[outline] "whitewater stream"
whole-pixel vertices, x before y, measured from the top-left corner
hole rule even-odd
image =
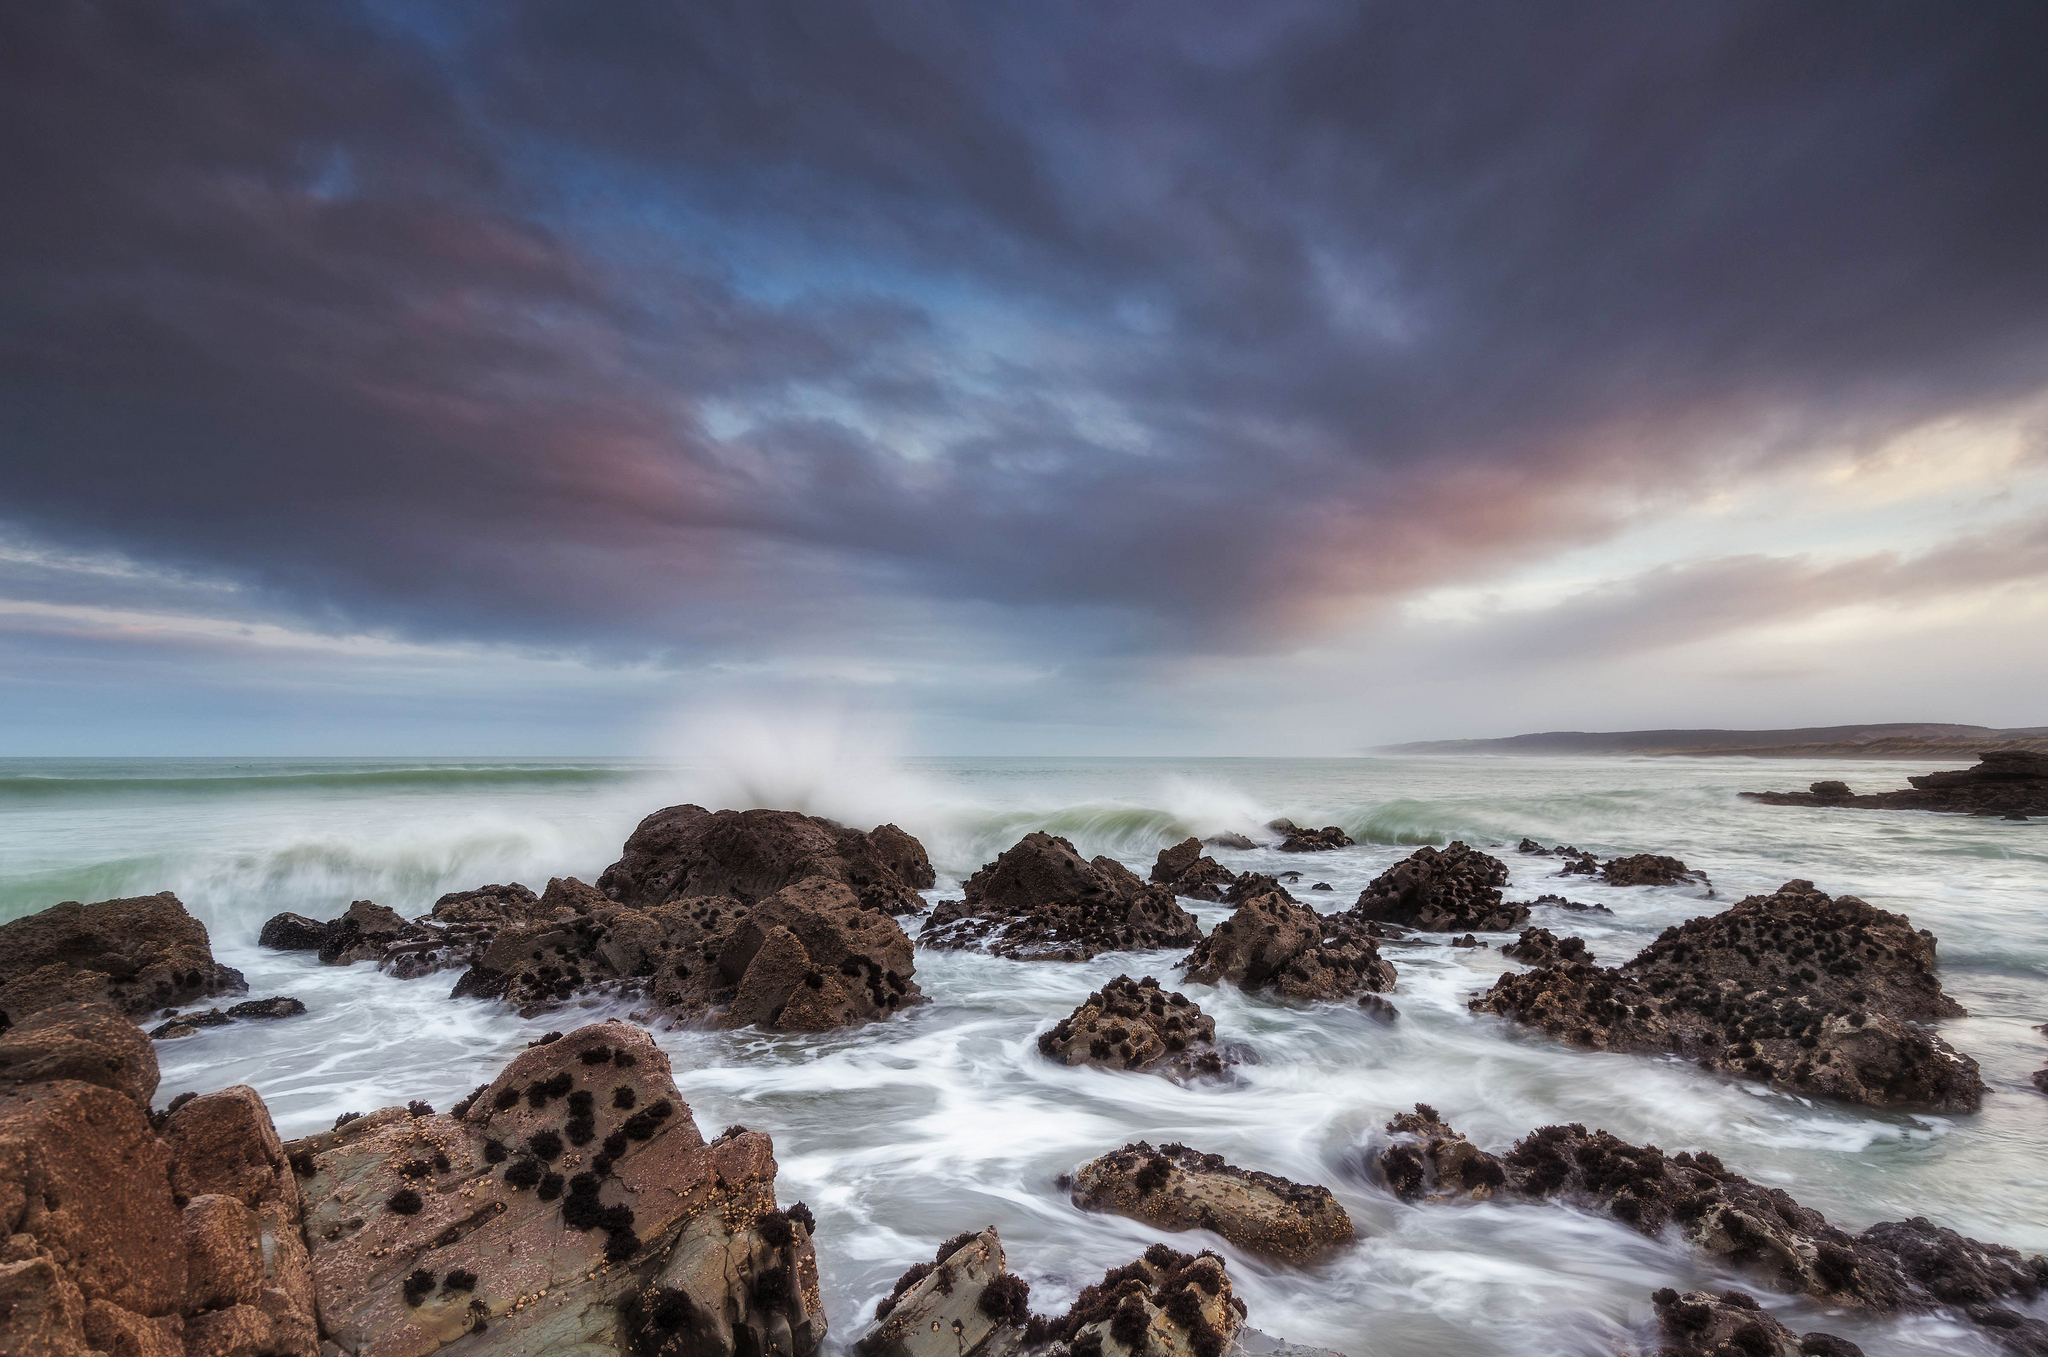
[[[624,1012],[604,1005],[525,1021],[492,1002],[449,999],[453,971],[410,982],[257,948],[259,924],[282,909],[331,918],[359,898],[418,915],[446,890],[601,872],[641,816],[667,803],[800,808],[864,828],[891,820],[923,839],[940,874],[935,901],[1030,829],[1046,829],[1146,873],[1158,849],[1189,834],[1253,830],[1274,816],[1345,827],[1359,846],[1310,856],[1211,850],[1229,868],[1304,872],[1296,897],[1333,911],[1416,845],[1463,838],[1508,862],[1511,900],[1553,891],[1612,908],[1612,917],[1539,909],[1533,922],[1584,937],[1602,964],[1624,961],[1665,927],[1799,877],[1904,914],[1939,938],[1942,983],[1970,1012],[1941,1031],[1980,1063],[1990,1091],[1975,1116],[1885,1114],[1812,1102],[1666,1059],[1573,1051],[1466,1006],[1504,968],[1498,949],[1390,943],[1400,1020],[1387,1027],[1346,1005],[1295,1006],[1204,985],[1184,988],[1255,1061],[1224,1083],[1184,1088],[1158,1076],[1063,1068],[1038,1057],[1034,1037],[1120,972],[1175,984],[1175,952],[1111,954],[1088,964],[1014,963],[975,954],[918,952],[916,974],[929,1002],[886,1023],[819,1036],[656,1030],[702,1130],[742,1124],[774,1135],[782,1199],[812,1206],[833,1348],[857,1337],[894,1278],[948,1236],[994,1223],[1037,1311],[1058,1314],[1080,1288],[1162,1236],[1145,1225],[1074,1209],[1054,1180],[1127,1140],[1182,1141],[1237,1164],[1331,1187],[1359,1227],[1360,1242],[1310,1269],[1264,1263],[1204,1234],[1170,1240],[1221,1252],[1259,1329],[1350,1355],[1611,1354],[1650,1336],[1650,1293],[1662,1286],[1748,1289],[1796,1331],[1827,1328],[1877,1354],[1994,1354],[1978,1329],[1936,1316],[1877,1322],[1761,1291],[1674,1242],[1647,1239],[1614,1220],[1549,1204],[1402,1205],[1365,1172],[1389,1116],[1421,1100],[1494,1152],[1541,1124],[1578,1121],[1666,1151],[1705,1150],[1850,1228],[1913,1215],[2031,1252],[2048,1251],[2048,1104],[2027,1079],[2048,1057],[2048,825],[1865,811],[1756,807],[1734,793],[1842,776],[1859,790],[1897,787],[1923,764],[1641,759],[1042,760],[977,759],[747,769],[599,762],[262,760],[0,761],[0,920],[52,904],[172,890],[208,926],[217,958],[246,972],[253,996],[294,995],[311,1010],[304,1018],[217,1028],[159,1046],[164,1100],[240,1082],[260,1090],[287,1138],[330,1127],[338,1114],[423,1098],[445,1109],[541,1034]],[[1667,852],[1710,874],[1715,888],[1612,888],[1555,876],[1558,861],[1512,851],[1524,835],[1610,854]],[[1207,930],[1228,910],[1190,903]]]

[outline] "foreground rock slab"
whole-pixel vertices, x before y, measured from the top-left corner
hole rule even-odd
[[[1807,881],[1791,881],[1769,896],[1751,896],[1727,911],[1670,928],[1638,956],[1617,969],[1562,959],[1525,973],[1503,976],[1471,1007],[1508,1016],[1573,1044],[1599,1049],[1678,1054],[1711,1068],[1763,1079],[1799,1092],[1878,1107],[1974,1111],[1984,1090],[1977,1064],[1921,1025],[1964,1011],[1943,993],[1935,974],[1935,939],[1906,919],[1849,896],[1830,898]]]
[[[1146,883],[1110,857],[1083,859],[1067,839],[1035,831],[974,874],[965,885],[964,899],[938,904],[920,932],[921,945],[951,949],[984,948],[995,955],[1022,960],[1085,960],[1109,951],[1191,946],[1201,938],[1199,926],[1166,888]]]
[[[583,1028],[527,1051],[452,1114],[418,1115],[393,1107],[285,1147],[303,1180],[312,1275],[326,1337],[344,1354],[423,1354],[486,1332],[490,1341],[463,1347],[501,1357],[538,1357],[555,1352],[680,1352],[808,1357],[825,1335],[807,1210],[776,1208],[774,1151],[768,1135],[735,1128],[707,1144],[674,1087],[667,1058],[641,1029],[611,1021]]]
[[[1441,850],[1426,846],[1378,876],[1362,892],[1351,913],[1359,919],[1436,932],[1503,931],[1528,919],[1528,906],[1503,902],[1500,888],[1508,882],[1508,869],[1498,859],[1458,841]]]
[[[1197,944],[1180,965],[1189,983],[1216,984],[1226,981],[1252,991],[1269,991],[1285,998],[1310,1001],[1339,999],[1391,990],[1397,980],[1394,965],[1379,955],[1376,926],[1345,915],[1324,916],[1307,906],[1291,903],[1276,892],[1249,899]]]
[[[1742,797],[1767,805],[1929,811],[2021,819],[2048,814],[2048,754],[2024,750],[1993,750],[1978,753],[1979,763],[1970,768],[1908,777],[1910,788],[1872,794],[1854,795],[1843,782],[1831,780],[1814,783],[1808,792],[1743,792]]]
[[[171,892],[93,903],[65,902],[0,925],[0,1013],[9,1023],[60,1004],[105,1003],[132,1018],[218,996],[246,991],[241,973],[214,960],[207,931]]]
[[[1076,1173],[1071,1184],[1072,1201],[1083,1209],[1122,1215],[1171,1231],[1207,1229],[1245,1250],[1290,1262],[1308,1262],[1355,1238],[1354,1224],[1328,1189],[1230,1165],[1219,1155],[1205,1154],[1178,1143],[1155,1148],[1141,1140],[1094,1160]]]
[[[1039,1052],[1066,1065],[1163,1073],[1181,1079],[1220,1075],[1232,1060],[1215,1042],[1215,1021],[1183,994],[1164,990],[1152,976],[1135,981],[1125,974],[1105,985],[1038,1039]]]

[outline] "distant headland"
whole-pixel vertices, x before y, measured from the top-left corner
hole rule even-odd
[[[2048,726],[2004,729],[1950,723],[1883,723],[1767,730],[1672,729],[1613,732],[1554,731],[1499,738],[1422,741],[1382,746],[1371,752],[1412,755],[1475,754],[1560,756],[1614,754],[1673,756],[1737,756],[1777,758],[1905,759],[1950,760],[1989,749],[2024,749],[2048,753]]]

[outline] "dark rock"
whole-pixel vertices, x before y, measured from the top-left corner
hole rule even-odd
[[[2048,1068],[2044,1068],[2031,1076],[2031,1081],[2035,1088],[2048,1095]]]
[[[1205,845],[1243,851],[1257,848],[1257,843],[1242,834],[1227,832],[1210,836],[1202,841]]]
[[[286,912],[275,915],[264,924],[259,935],[259,945],[271,949],[287,951],[317,951],[324,943],[331,924],[294,913]]]
[[[936,883],[936,874],[920,841],[891,822],[869,831],[867,838],[884,863],[893,871],[901,882],[915,890],[931,889]]]
[[[359,900],[351,903],[343,915],[330,925],[319,949],[319,958],[324,965],[347,965],[366,959],[380,963],[386,960],[386,951],[395,944],[431,939],[432,934],[388,908],[367,900]]]
[[[964,900],[940,902],[922,929],[919,941],[925,946],[956,949],[983,947],[997,955],[1026,960],[1085,960],[1107,951],[1186,946],[1200,940],[1199,926],[1166,889],[1146,883],[1108,856],[1085,861],[1066,839],[1035,831],[977,872],[966,883]]]
[[[1209,1229],[1245,1250],[1293,1262],[1308,1262],[1355,1238],[1353,1223],[1328,1189],[1230,1165],[1219,1155],[1205,1154],[1178,1143],[1156,1149],[1142,1140],[1094,1160],[1076,1173],[1071,1198],[1081,1209],[1122,1215],[1167,1230]]]
[[[247,989],[240,972],[214,962],[205,926],[191,916],[172,893],[87,904],[65,902],[0,925],[0,1016],[17,1023],[30,1014],[63,1004],[106,1003],[135,1019],[161,1009]]]
[[[438,899],[430,913],[432,918],[445,924],[488,923],[500,926],[515,923],[532,922],[546,916],[539,897],[522,883],[486,885],[472,890],[446,893]]]
[[[1705,874],[1690,869],[1679,859],[1655,854],[1639,854],[1610,860],[1600,868],[1601,877],[1607,884],[1621,886],[1661,886],[1696,883],[1707,884]]]
[[[1575,936],[1561,939],[1545,928],[1538,927],[1524,930],[1516,942],[1504,945],[1501,950],[1503,956],[1534,966],[1542,966],[1566,962],[1591,963],[1592,957],[1583,940]]]
[[[621,858],[602,873],[595,884],[613,901],[634,908],[650,908],[681,899],[725,896],[751,905],[803,880],[823,876],[849,887],[865,906],[894,914],[921,912],[925,903],[912,882],[897,874],[898,864],[926,883],[932,878],[920,844],[891,825],[879,840],[821,818],[778,810],[709,811],[693,804],[662,809],[646,817],[627,840]]]
[[[1456,948],[1475,949],[1483,949],[1488,945],[1481,941],[1474,934],[1468,933],[1451,939],[1449,945]]]
[[[1263,895],[1276,895],[1292,904],[1295,900],[1278,878],[1261,873],[1247,872],[1237,876],[1223,896],[1223,902],[1236,906]]]
[[[1968,769],[1945,771],[1909,777],[1910,788],[1872,794],[1852,795],[1842,783],[1814,783],[1808,792],[1745,792],[1740,795],[1763,804],[1936,811],[1987,816],[2048,816],[2048,754],[2025,750],[1995,750],[1979,752],[1980,763]]]
[[[1134,1262],[1109,1270],[1101,1281],[1086,1287],[1065,1316],[1046,1322],[1038,1337],[1063,1345],[1073,1357],[1221,1357],[1232,1343],[1245,1316],[1245,1305],[1237,1299],[1221,1257],[1206,1251],[1193,1257],[1156,1243]]]
[[[1399,1014],[1398,1009],[1391,1003],[1377,994],[1368,993],[1358,997],[1357,1005],[1366,1015],[1383,1024],[1391,1024],[1398,1020]]]
[[[1427,931],[1452,932],[1463,930],[1502,931],[1525,921],[1528,912],[1525,906],[1503,903],[1500,888],[1508,879],[1507,867],[1498,860],[1459,841],[1442,850],[1426,846],[1375,878],[1365,889],[1350,914],[1361,920],[1389,922]]]
[[[1316,882],[1309,888],[1311,891],[1330,892],[1334,891],[1334,887],[1328,883],[1324,882]]]
[[[1853,794],[1847,783],[1837,780],[1822,780],[1810,784],[1809,791],[1814,796],[1824,798],[1843,798]]]
[[[1507,1178],[1498,1158],[1478,1149],[1442,1120],[1434,1108],[1418,1103],[1412,1113],[1397,1114],[1385,1127],[1394,1140],[1376,1159],[1379,1176],[1402,1201],[1484,1200],[1503,1188]]]
[[[1225,898],[1224,891],[1236,881],[1236,875],[1200,853],[1201,841],[1191,837],[1161,852],[1151,871],[1150,882],[1164,886],[1176,896],[1219,902]]]
[[[1934,938],[1904,919],[1850,897],[1830,898],[1805,881],[1792,881],[1770,896],[1752,896],[1725,912],[1666,930],[1655,943],[1619,969],[1565,961],[1501,978],[1471,1007],[1500,1013],[1583,1047],[1677,1054],[1712,1068],[1765,1079],[1809,1096],[1831,1097],[1872,1106],[1973,1112],[1984,1090],[1976,1064],[1920,1025],[1963,1012],[1942,990],[1934,974]]]
[[[1215,1043],[1215,1022],[1183,994],[1163,990],[1152,976],[1136,981],[1121,975],[1090,997],[1066,1018],[1037,1038],[1040,1053],[1069,1066],[1089,1065],[1104,1069],[1157,1071],[1182,1079],[1221,1074],[1232,1061]]]
[[[1862,1350],[1853,1343],[1819,1331],[1799,1337],[1760,1307],[1753,1298],[1734,1290],[1715,1295],[1704,1292],[1679,1293],[1666,1287],[1653,1295],[1659,1329],[1670,1343],[1658,1351],[1657,1357],[1863,1357]]]
[[[307,1011],[305,1004],[295,998],[283,996],[247,1001],[230,1006],[225,1016],[234,1019],[276,1019],[302,1015]]]
[[[229,1025],[233,1020],[217,1007],[202,1013],[181,1015],[150,1030],[149,1035],[153,1040],[176,1039],[192,1035],[199,1029]]]
[[[1214,984],[1227,980],[1247,990],[1270,990],[1287,998],[1309,1000],[1348,998],[1363,991],[1380,992],[1392,989],[1396,976],[1393,965],[1379,956],[1374,926],[1345,915],[1325,916],[1271,892],[1243,903],[1232,918],[1220,922],[1209,936],[1200,940],[1181,965],[1188,982]]]
[[[1281,843],[1277,845],[1278,851],[1297,853],[1326,851],[1351,846],[1355,843],[1342,828],[1337,826],[1326,826],[1320,829],[1291,828],[1287,830]]]
[[[1029,1286],[1008,1272],[1001,1242],[993,1226],[979,1233],[961,1236],[941,1244],[934,1262],[916,1264],[901,1275],[891,1293],[878,1306],[875,1327],[852,1346],[859,1357],[964,1357],[1014,1348],[1028,1319]]]
[[[1526,908],[1545,907],[1556,908],[1571,912],[1586,912],[1612,915],[1613,911],[1603,904],[1578,902],[1553,894],[1544,894],[1530,901],[1520,903]]]

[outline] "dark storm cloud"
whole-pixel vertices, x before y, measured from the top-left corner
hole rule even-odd
[[[1103,647],[1226,646],[1604,531],[1629,497],[1674,492],[1709,471],[2024,396],[2048,381],[2048,95],[2031,68],[2048,35],[2039,6],[731,6],[615,2],[471,8],[104,4],[16,6],[0,19],[0,163],[13,208],[0,216],[0,516],[38,540],[212,575],[334,624],[630,649],[738,641],[866,597],[987,600],[1031,615],[1080,606]]]

